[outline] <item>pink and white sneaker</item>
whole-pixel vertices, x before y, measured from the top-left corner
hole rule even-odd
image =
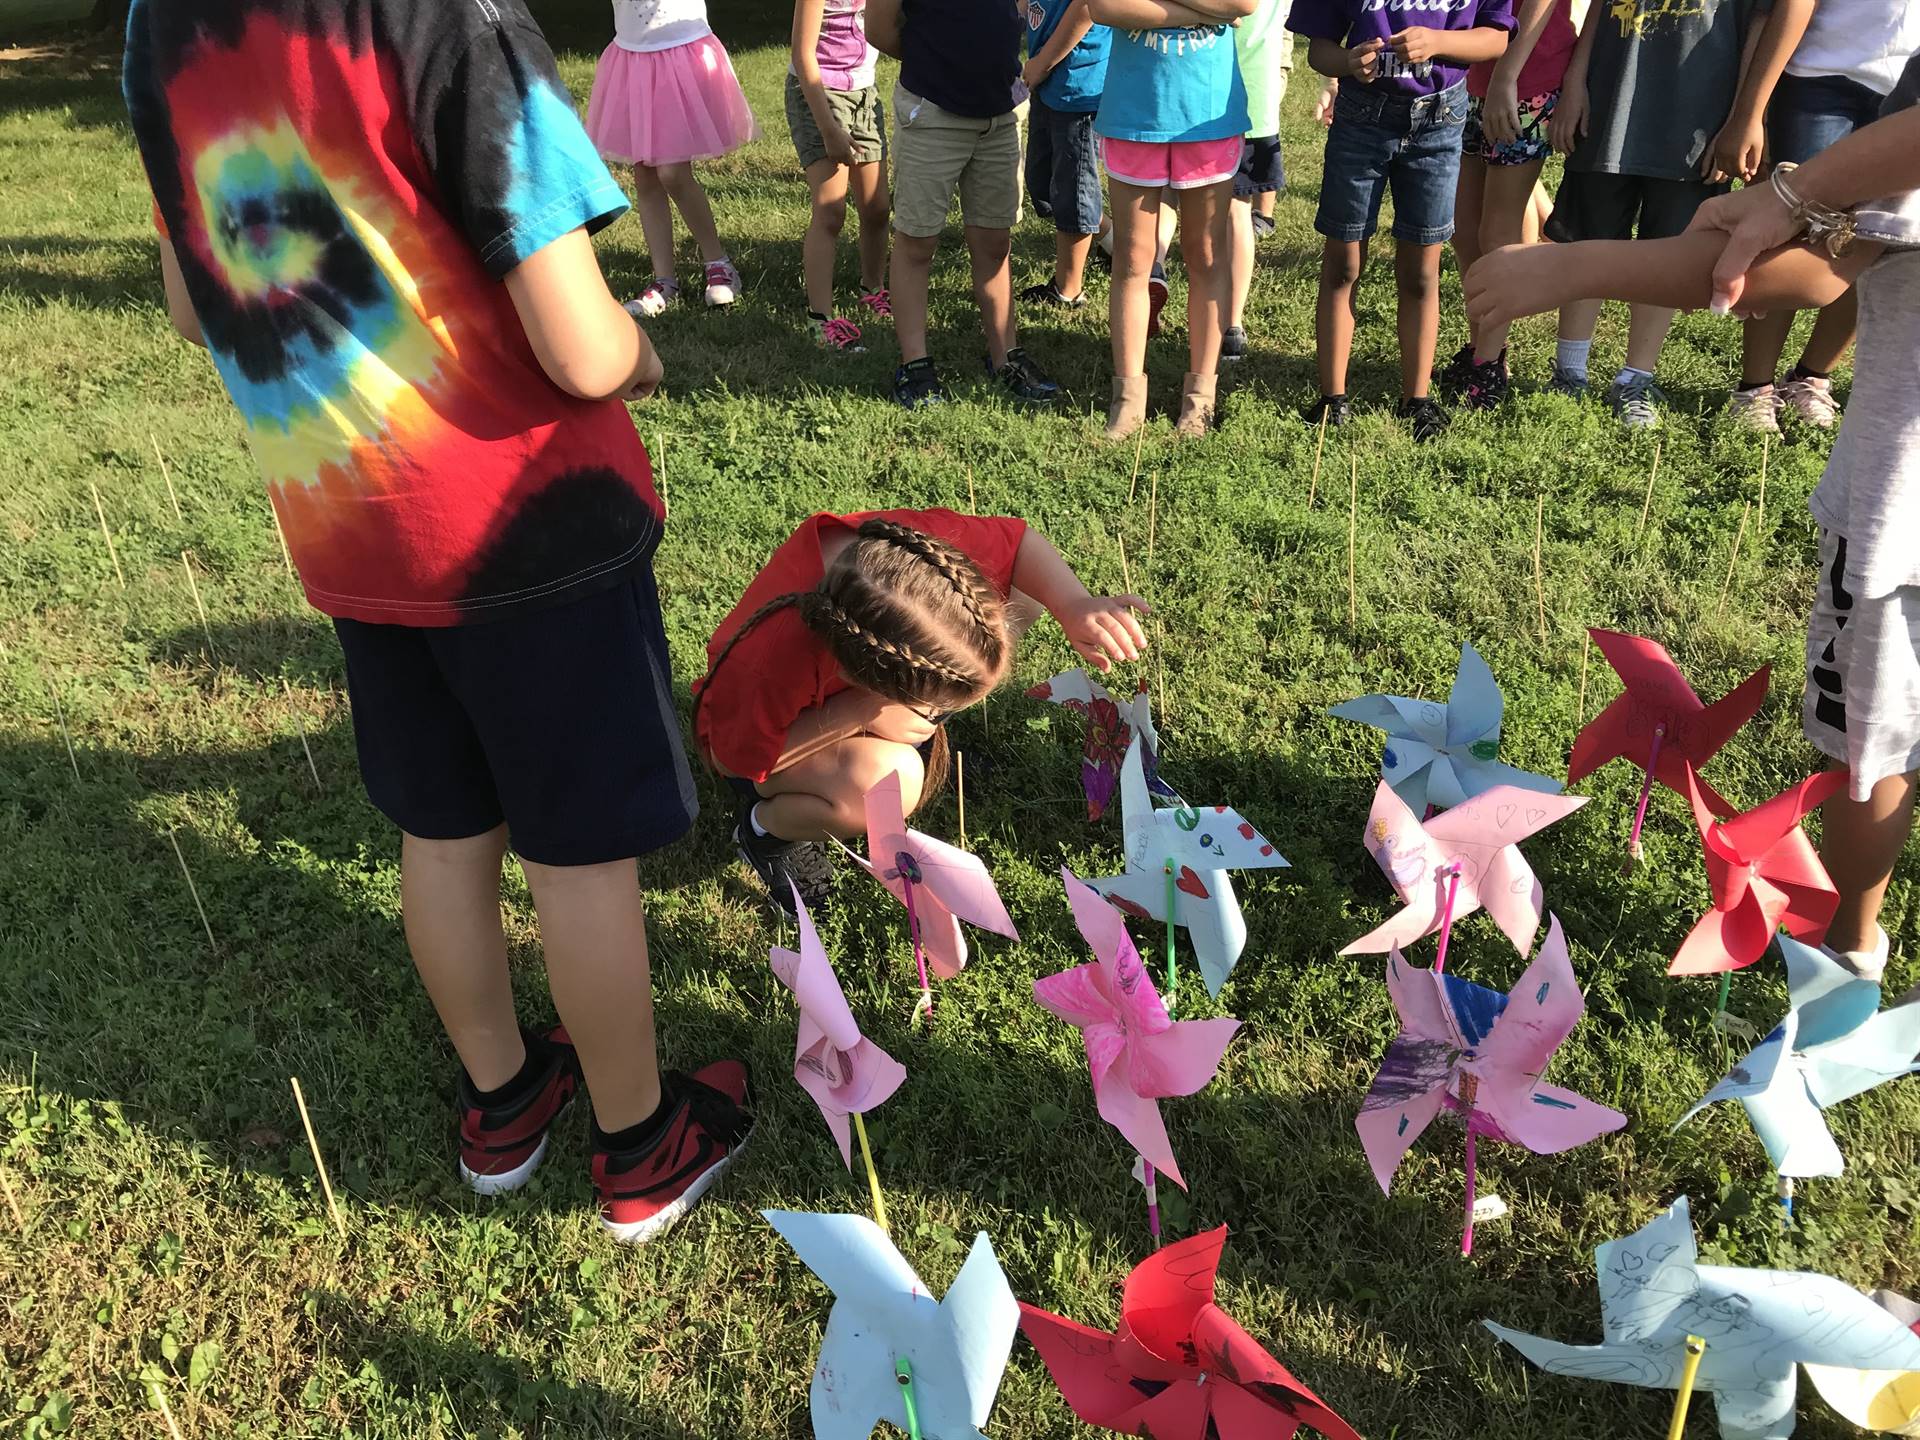
[[[810,314],[808,318],[809,329],[818,345],[825,349],[851,354],[865,353],[861,328],[848,320],[840,317],[824,318]]]
[[[875,316],[881,318],[891,318],[892,312],[889,290],[883,286],[875,290],[861,294],[858,302],[864,306]]]
[[[623,307],[638,318],[654,318],[662,313],[679,298],[680,288],[677,282],[670,277],[656,276],[637,297],[626,302]]]
[[[1775,385],[1778,408],[1803,423],[1821,429],[1831,429],[1838,422],[1840,411],[1832,393],[1830,379],[1822,377],[1790,375]]]
[[[705,302],[707,306],[716,308],[729,306],[735,303],[743,289],[742,280],[739,272],[730,259],[723,258],[707,264],[705,268]]]

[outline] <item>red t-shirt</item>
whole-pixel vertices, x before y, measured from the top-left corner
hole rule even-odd
[[[707,756],[726,771],[758,782],[767,779],[785,747],[788,730],[799,715],[852,687],[829,648],[809,631],[794,608],[782,609],[759,623],[734,648],[717,673],[711,665],[745,619],[777,596],[816,589],[824,575],[821,539],[830,527],[851,531],[866,519],[878,517],[906,525],[950,542],[970,557],[1001,596],[1012,592],[1014,561],[1028,526],[1022,519],[964,515],[946,509],[867,512],[844,516],[816,513],[776,550],[708,643],[709,673],[693,685],[693,694],[700,698],[696,739]]]
[[[1517,82],[1517,97],[1522,103],[1555,92],[1561,88],[1578,36],[1571,14],[1572,0],[1558,0],[1544,30],[1522,69]],[[1484,98],[1488,91],[1495,62],[1488,61],[1470,67],[1467,78],[1468,93],[1473,97]]]

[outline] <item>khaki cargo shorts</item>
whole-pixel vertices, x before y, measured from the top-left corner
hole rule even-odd
[[[1018,119],[1014,111],[986,120],[953,114],[896,84],[894,92],[893,199],[895,228],[907,237],[923,238],[938,235],[945,226],[949,209],[957,190],[964,224],[987,229],[1011,230],[1021,219],[1021,145]]]

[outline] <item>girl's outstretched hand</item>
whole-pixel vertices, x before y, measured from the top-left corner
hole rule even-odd
[[[1151,607],[1139,597],[1128,595],[1106,597],[1090,595],[1056,616],[1071,645],[1080,656],[1102,672],[1109,670],[1116,661],[1137,661],[1147,646],[1147,637],[1134,612],[1151,613]]]

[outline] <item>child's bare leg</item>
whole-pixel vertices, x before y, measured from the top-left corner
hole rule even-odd
[[[849,184],[848,168],[824,158],[807,167],[805,174],[812,196],[811,218],[803,239],[803,270],[808,310],[816,314],[830,315],[833,309],[834,275],[838,241],[845,222]]]
[[[758,825],[776,838],[789,841],[817,841],[835,837],[847,840],[865,834],[865,794],[889,773],[900,773],[904,808],[909,815],[919,804],[924,782],[924,765],[917,750],[902,743],[858,735],[772,775],[758,787],[764,797],[753,812]]]
[[[1773,382],[1778,374],[1782,355],[1797,314],[1796,310],[1787,310],[1756,317],[1744,323],[1742,337],[1741,387],[1745,389]]]
[[[1367,241],[1346,242],[1329,238],[1325,241],[1316,304],[1316,356],[1321,392],[1326,395],[1345,395],[1356,316],[1356,286],[1366,264]]]
[[[928,290],[931,266],[938,244],[938,234],[920,238],[896,233],[890,261],[891,295],[895,330],[903,364],[927,357]]]
[[[1439,329],[1442,246],[1414,244],[1402,241],[1396,243],[1397,319],[1403,398],[1414,399],[1425,397],[1429,391]]]
[[[1556,338],[1561,341],[1592,341],[1604,303],[1597,299],[1579,299],[1560,306]]]
[[[1055,244],[1056,254],[1054,284],[1061,294],[1070,299],[1080,295],[1084,287],[1085,264],[1091,249],[1093,236],[1056,230]]]
[[[1825,940],[1836,951],[1871,951],[1878,941],[1880,911],[1894,867],[1906,845],[1911,828],[1916,796],[1915,775],[1888,776],[1875,785],[1867,801],[1854,801],[1842,792],[1823,805],[1821,856],[1841,898]]]
[[[1017,346],[1017,328],[1013,310],[1010,264],[1011,231],[966,225],[964,233],[969,252],[974,295],[980,312],[983,334],[992,367],[997,370],[1005,363],[1008,351]]]
[[[859,252],[862,292],[872,293],[886,287],[891,205],[884,164],[875,162],[852,167],[850,188],[859,219]]]
[[[1115,377],[1128,378],[1144,374],[1149,309],[1148,280],[1155,260],[1160,209],[1158,188],[1133,186],[1117,179],[1110,181],[1110,206],[1113,224],[1113,274],[1110,289],[1110,342]]]
[[[1524,222],[1543,162],[1531,162],[1521,166],[1485,166],[1481,208],[1476,233],[1476,242],[1487,251],[1525,242]],[[1495,360],[1507,346],[1509,327],[1504,324],[1486,327],[1486,333],[1474,332],[1474,358],[1477,364]],[[1458,251],[1459,239],[1456,233],[1455,242]]]
[[[1230,180],[1180,192],[1181,224],[1188,283],[1189,369],[1195,375],[1211,375],[1217,372],[1229,282],[1227,233],[1232,205]]]
[[[550,987],[556,1008],[579,1057],[596,1120],[603,1131],[614,1133],[652,1117],[661,1101],[644,907],[633,859],[595,865],[552,867],[523,859],[521,863],[537,910]]]
[[[1676,314],[1675,309],[1653,305],[1633,304],[1630,309],[1630,330],[1625,362],[1628,367],[1648,373],[1655,371],[1660,353]]]
[[[656,277],[670,278],[674,275],[674,231],[670,196],[654,167],[636,165],[633,170],[636,194],[636,210],[640,219],[651,268]]]
[[[456,840],[427,840],[408,834],[402,836],[402,906],[404,927],[415,966],[455,1050],[476,1088],[495,1090],[513,1079],[525,1061],[525,1050],[515,1013],[500,906],[500,878],[507,837],[504,825],[482,835]]]
[[[1800,365],[1810,371],[1820,374],[1829,374],[1838,366],[1853,342],[1857,325],[1857,294],[1850,288],[1846,293],[1822,310],[1802,355]]]
[[[1274,217],[1277,208],[1278,190],[1269,190],[1258,193],[1253,200],[1253,207],[1256,212],[1270,220]]]
[[[1256,239],[1253,227],[1253,218],[1256,208],[1252,201],[1259,197],[1235,198],[1231,201],[1228,231],[1229,291],[1225,322],[1225,329],[1243,329],[1244,311],[1249,292],[1255,264]]]
[[[1487,250],[1498,247],[1492,242],[1482,243],[1481,232],[1489,167],[1485,161],[1471,156],[1463,156],[1456,184],[1455,230],[1451,240],[1463,286],[1466,274]]]
[[[1545,237],[1546,227],[1555,207],[1552,199],[1537,178],[1531,191],[1523,221],[1522,243],[1540,243]]]
[[[710,263],[727,258],[725,246],[721,242],[708,198],[694,173],[691,162],[658,166],[659,179],[700,248],[704,262]]]

